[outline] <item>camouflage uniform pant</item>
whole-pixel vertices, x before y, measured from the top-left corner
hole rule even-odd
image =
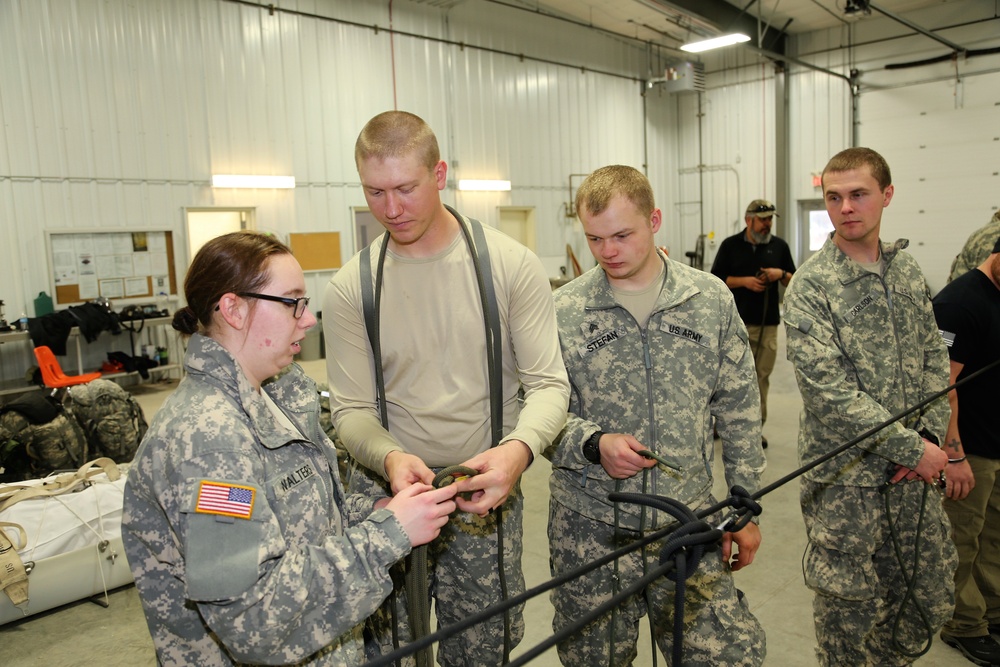
[[[695,573],[686,582],[683,659],[685,666],[760,665],[765,657],[765,634],[716,551],[705,555]],[[636,645],[640,620],[647,612],[651,617],[654,638],[669,663],[673,644],[674,583],[661,577],[641,594],[629,598],[613,612],[603,616],[558,645],[559,660],[568,667],[630,665],[637,655]],[[557,632],[573,623],[584,613],[593,609],[643,575],[644,562],[651,567],[657,564],[664,541],[658,541],[617,561],[617,576],[613,562],[553,590],[552,601],[555,608],[553,628]],[[549,541],[553,576],[575,569],[606,553],[636,540],[638,533],[618,529],[605,523],[592,520],[552,500],[550,504]]]
[[[910,664],[914,659],[900,652],[893,641],[895,620],[899,618],[896,640],[908,653],[917,653],[951,615],[954,604],[953,579],[958,560],[938,491],[930,489],[924,509],[918,554],[914,548],[925,483],[919,481],[899,484],[886,489],[891,507],[888,517],[885,510],[885,495],[877,488],[824,485],[802,480],[801,506],[809,540],[803,560],[805,584],[815,592],[814,617],[820,665],[855,666],[877,665],[881,667]],[[906,573],[901,570],[890,535],[890,520],[897,536]],[[926,630],[913,600],[924,606],[931,629]],[[912,599],[904,601],[910,575],[915,575]]]
[[[438,627],[443,628],[470,617],[503,599],[498,563],[497,513],[483,518],[457,510],[428,549],[428,566],[430,590]],[[504,614],[498,614],[485,621],[440,642],[436,652],[438,663],[446,667],[486,667],[503,664],[504,631]],[[522,518],[523,514],[523,498],[518,485],[503,506],[503,555],[507,597],[524,593],[525,585],[521,564],[523,548]],[[393,650],[392,627],[392,606],[395,604],[399,645],[409,643],[411,636],[402,571],[394,575],[395,590],[368,624],[370,654],[384,654]],[[519,643],[524,633],[523,604],[509,610],[511,649]],[[351,481],[351,492],[372,492],[372,485],[385,486],[383,481],[354,471]],[[415,665],[411,657],[402,664]]]

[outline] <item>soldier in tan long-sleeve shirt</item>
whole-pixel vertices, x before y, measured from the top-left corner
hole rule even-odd
[[[432,130],[417,115],[393,111],[372,118],[358,137],[355,156],[367,203],[388,234],[360,252],[368,254],[377,291],[378,343],[381,348],[388,428],[382,426],[377,405],[374,358],[363,315],[360,253],[338,272],[327,287],[323,306],[332,415],[338,433],[352,455],[372,472],[375,483],[389,484],[395,493],[414,483],[432,481],[435,469],[462,463],[480,473],[458,483],[459,491],[472,493],[468,499],[458,499],[459,509],[440,538],[429,546],[430,584],[439,626],[449,625],[501,600],[504,577],[510,597],[523,591],[520,475],[565,423],[569,387],[559,351],[549,283],[540,261],[529,250],[488,226],[482,228],[499,313],[502,434],[497,443],[492,435],[484,307],[477,263],[483,249],[473,239],[477,224],[440,202],[448,173]],[[498,617],[441,642],[438,658],[442,665],[498,665],[503,661],[504,620]],[[516,645],[524,632],[520,610],[514,610],[507,644]],[[503,512],[503,576],[498,566],[497,514]]]

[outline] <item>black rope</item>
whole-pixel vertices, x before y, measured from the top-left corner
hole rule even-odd
[[[451,625],[439,629],[432,634],[401,647],[391,653],[380,656],[365,664],[369,667],[382,667],[391,663],[396,659],[407,656],[435,642],[455,635],[496,615],[528,601],[582,575],[597,569],[664,537],[677,528],[674,524],[660,529],[592,561],[588,564],[574,570],[555,577],[537,586],[489,607]],[[580,628],[576,627],[573,632]]]
[[[582,575],[597,569],[669,535],[682,528],[677,524],[672,524],[648,534],[629,544],[608,553],[574,570],[552,578],[548,581],[470,616],[400,648],[366,663],[366,667],[382,667],[401,657],[407,656],[442,639],[448,638],[484,621],[515,606],[523,604],[532,599]],[[588,623],[621,604],[623,600],[639,591],[674,567],[674,562],[659,565],[647,575],[638,580],[641,585],[631,585],[599,607],[600,613],[591,612],[509,664],[514,665],[524,664],[524,657],[533,657],[573,634]],[[671,499],[639,494],[632,494],[647,501],[653,499],[660,502],[681,504]],[[677,548],[693,546],[693,543],[679,543]],[[694,514],[701,519],[703,511]],[[535,652],[538,646],[544,646],[541,651]],[[721,528],[720,533],[716,540],[721,539]]]
[[[951,385],[931,395],[912,406],[908,407],[877,425],[872,427],[849,441],[812,461],[801,466],[797,469],[753,493],[750,497],[756,500],[762,497],[840,454],[912,413],[921,410],[958,387],[986,372],[1000,365],[1000,357],[982,368],[962,378]],[[704,510],[709,514],[716,512],[726,507],[726,503],[720,503],[715,506]]]
[[[666,541],[660,553],[660,565],[673,565],[674,569],[672,573],[668,571],[663,575],[675,582],[673,631],[672,664],[678,666],[682,665],[683,647],[683,626],[686,586],[686,580],[694,573],[706,551],[706,547],[709,543],[717,545],[722,536],[722,529],[714,529],[704,521],[700,520],[694,512],[684,504],[674,499],[644,494],[622,493],[611,493],[608,498],[613,502],[626,502],[660,510],[669,514],[679,522],[679,526]],[[696,539],[692,536],[712,534],[710,542],[702,537]]]
[[[915,596],[918,564],[923,521],[925,516],[926,504],[931,485],[924,484],[913,548],[913,561],[911,570],[907,573],[907,565],[904,560],[898,535],[891,517],[890,506],[890,497],[893,485],[885,485],[881,490],[883,494],[886,517],[894,553],[900,568],[900,572],[906,586],[904,595],[893,623],[891,638],[891,644],[896,651],[910,659],[919,658],[928,652],[933,642],[934,629],[926,609],[921,600]],[[925,633],[925,640],[922,646],[914,652],[903,646],[898,637],[898,632],[903,616],[902,612],[909,600],[916,609]]]
[[[701,547],[702,553],[709,545],[720,543],[724,531],[736,532],[763,510],[757,500],[793,480],[912,413],[922,409],[967,382],[1000,365],[999,358],[989,364],[900,412],[833,450],[804,465],[752,494],[737,486],[732,487],[730,498],[691,514],[699,521],[728,508],[734,509],[723,520],[719,527],[705,531],[701,521],[675,523],[652,532],[577,569],[564,573],[518,595],[497,604],[367,663],[366,667],[382,667],[401,657],[407,656],[442,639],[449,637],[572,580],[674,533],[680,534],[670,552],[662,551],[660,565],[594,609],[530,649],[509,664],[513,667],[522,665],[575,633],[670,571],[678,566],[675,557],[683,557],[686,565],[689,553],[677,554],[680,550]],[[615,492],[608,496],[614,502],[641,498],[641,503],[661,509],[676,517],[674,510],[690,519],[688,508],[676,500],[642,494],[622,494]],[[683,572],[685,578],[695,569]],[[682,573],[678,568],[676,577]],[[671,562],[662,562],[669,557]]]

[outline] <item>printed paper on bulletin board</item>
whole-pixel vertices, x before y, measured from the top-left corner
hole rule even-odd
[[[337,269],[342,266],[341,255],[340,232],[315,232],[313,233],[289,233],[289,246],[304,271],[316,271]]]
[[[175,296],[178,290],[174,261],[173,233],[167,230],[131,229],[110,230],[54,230],[46,232],[46,242],[49,265],[50,288],[55,306],[67,306],[94,300],[99,297],[106,297],[114,303],[147,302],[160,295]]]

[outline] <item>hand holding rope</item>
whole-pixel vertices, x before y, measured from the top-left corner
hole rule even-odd
[[[407,609],[412,627],[411,631],[414,638],[418,639],[430,635],[430,603],[428,595],[429,585],[428,544],[424,544],[414,548],[411,553],[410,565],[405,574],[405,587],[407,595]],[[462,479],[477,475],[478,471],[462,465],[454,465],[445,468],[436,474],[432,482],[434,489],[441,488]],[[418,667],[431,667],[434,658],[429,646],[414,653]]]
[[[526,664],[560,642],[566,640],[583,627],[620,605],[627,597],[637,594],[654,581],[676,567],[675,551],[698,548],[707,549],[707,545],[721,537],[724,530],[737,531],[761,511],[757,500],[856,445],[892,424],[938,400],[952,390],[1000,364],[999,359],[955,383],[929,396],[852,439],[751,494],[738,487],[733,487],[731,497],[694,513],[697,518],[707,517],[731,507],[737,511],[727,517],[719,527],[707,531],[698,523],[692,523],[683,535],[690,540],[678,540],[668,552],[666,545],[661,552],[661,564],[597,607],[581,615],[576,621],[524,652],[508,664],[513,667]],[[462,620],[367,663],[368,667],[381,667],[480,623],[581,576],[597,569],[680,530],[677,523],[644,535],[632,543],[614,550],[575,570],[561,574],[533,588],[474,614]],[[618,494],[611,494],[608,499],[615,502],[621,499]],[[684,553],[685,566],[690,558]]]

